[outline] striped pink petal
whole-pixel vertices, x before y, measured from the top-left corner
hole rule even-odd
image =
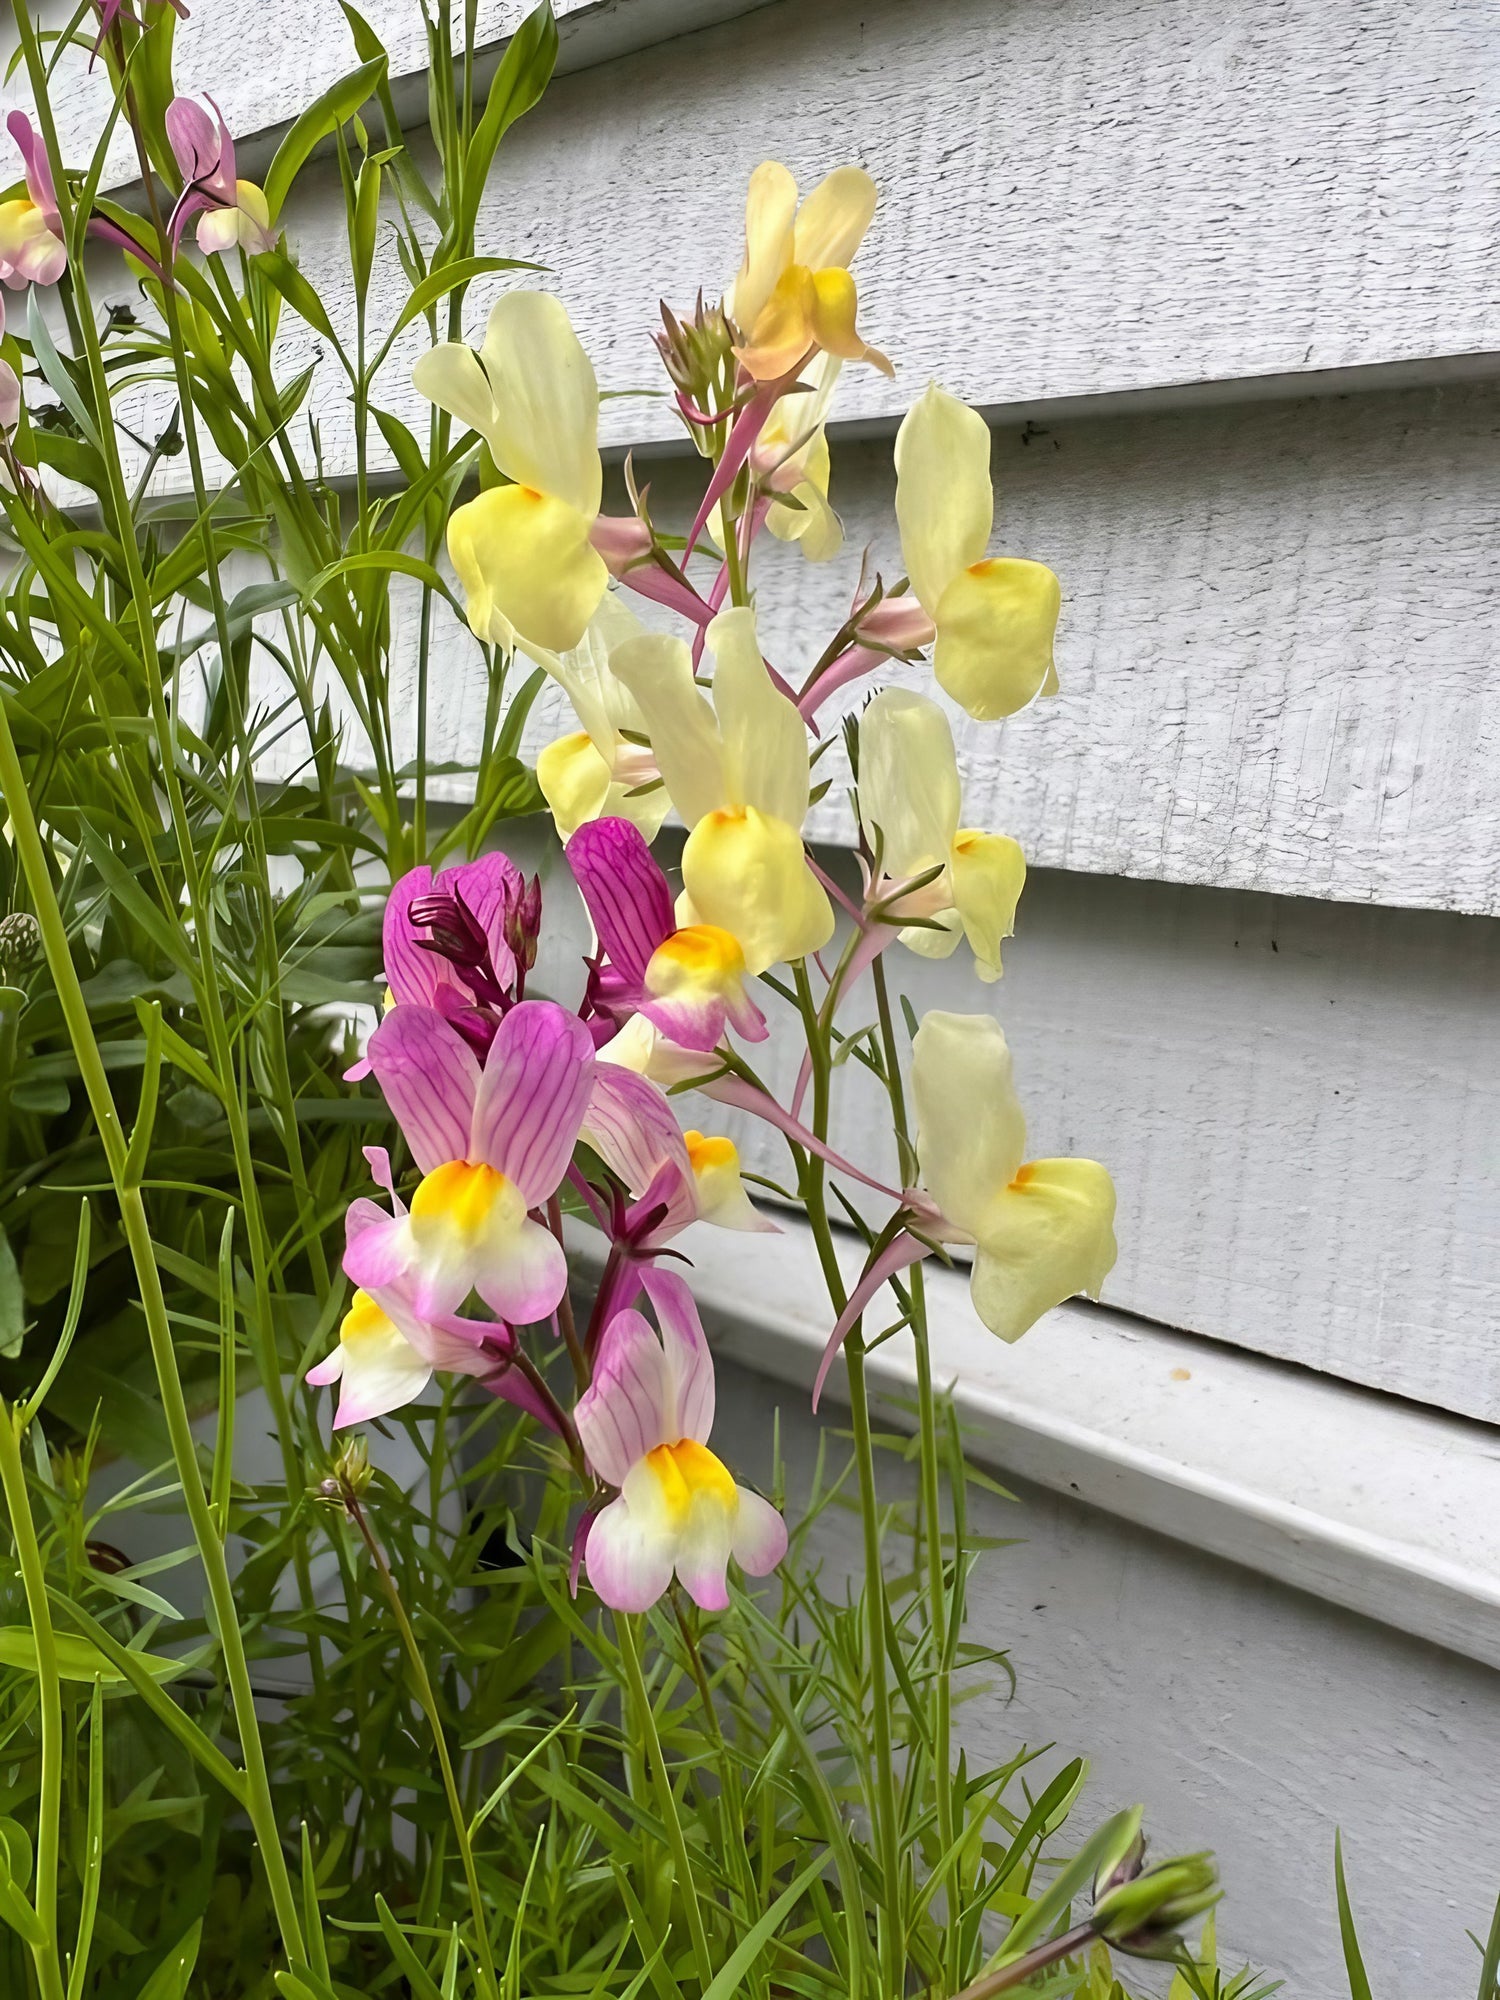
[[[450,1161],[466,1159],[480,1081],[479,1063],[467,1043],[435,1009],[400,1003],[384,1016],[368,1043],[368,1061],[423,1175]]]
[[[520,897],[523,885],[520,870],[506,854],[495,849],[468,863],[442,871],[434,886],[439,890],[456,891],[484,930],[491,952],[491,963],[501,987],[509,987],[515,975],[515,959],[505,936],[506,915]]]
[[[603,1332],[591,1385],[574,1410],[576,1427],[592,1468],[610,1485],[622,1486],[630,1470],[659,1445],[678,1442],[681,1437],[674,1370],[655,1331],[641,1313],[630,1308],[615,1315]]]
[[[627,820],[607,818],[584,823],[568,840],[564,852],[583,896],[601,946],[612,967],[633,992],[639,992],[653,951],[676,929],[670,888],[641,831]]]
[[[690,1182],[690,1167],[682,1131],[667,1098],[659,1087],[638,1073],[617,1064],[597,1064],[581,1135],[633,1196],[642,1196],[664,1166],[677,1166],[685,1183]]]
[[[705,1444],[711,1434],[715,1413],[715,1381],[713,1365],[699,1314],[689,1286],[679,1274],[652,1266],[642,1269],[641,1280],[662,1330],[664,1348],[672,1373],[678,1431],[674,1443],[685,1437]]]
[[[511,1009],[499,1026],[478,1082],[466,1154],[453,1155],[491,1164],[519,1190],[528,1208],[538,1206],[554,1193],[567,1171],[589,1100],[595,1065],[592,1037],[581,1021],[553,1002],[527,1000]]]

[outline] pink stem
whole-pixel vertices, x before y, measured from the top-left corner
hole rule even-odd
[[[875,1179],[829,1147],[765,1091],[731,1072],[696,1086],[703,1094],[717,1101],[746,1111],[772,1124],[797,1145],[821,1158],[830,1166],[893,1200],[902,1201],[900,1192]]]
[[[829,694],[878,667],[889,655],[861,646],[853,646],[837,657],[799,698],[798,707],[804,718],[810,721]]]
[[[714,608],[689,586],[685,587],[666,572],[653,563],[638,565],[624,572],[620,579],[624,586],[647,598],[660,603],[688,618],[702,629],[714,616]]]
[[[722,455],[710,481],[687,539],[684,561],[688,560],[713,508],[727,491],[748,457],[778,397],[779,384],[761,384],[734,421]]]
[[[850,1328],[861,1315],[874,1295],[891,1277],[930,1254],[930,1247],[902,1231],[867,1267],[853,1291],[826,1344],[815,1380],[811,1408],[816,1413],[828,1372]]]

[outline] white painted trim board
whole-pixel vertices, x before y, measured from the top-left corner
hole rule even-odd
[[[1014,1347],[985,1331],[969,1304],[965,1272],[927,1265],[936,1380],[952,1389],[976,1459],[1490,1665],[1500,1668],[1500,1435],[1495,1428],[1449,1417],[1099,1308],[1074,1303],[1055,1310]],[[692,1284],[719,1353],[808,1391],[831,1320],[809,1230],[788,1220],[779,1240],[696,1227],[677,1242],[695,1261]],[[870,1377],[888,1396],[909,1398],[916,1383],[908,1336],[899,1336],[871,1355]],[[829,1404],[846,1395],[841,1365],[829,1377]],[[894,1427],[911,1428],[911,1417],[892,1403],[882,1413]],[[598,1236],[579,1228],[578,1247],[597,1246]],[[852,1237],[844,1265],[859,1268]],[[881,1325],[879,1300],[866,1324]]]

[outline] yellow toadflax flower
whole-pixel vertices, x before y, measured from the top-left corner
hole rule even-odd
[[[834,933],[833,908],[806,860],[801,831],[809,801],[809,759],[805,726],[793,703],[774,686],[762,657],[751,610],[740,608],[720,613],[707,628],[707,641],[716,659],[712,706],[695,685],[690,651],[681,640],[653,634],[623,644],[611,656],[611,668],[633,693],[647,721],[654,756],[673,806],[691,831],[682,856],[683,899],[678,911],[679,923],[716,925],[739,940],[751,975],[819,950]]]
[[[605,594],[578,646],[560,655],[532,645],[525,649],[565,690],[583,729],[560,737],[539,751],[536,765],[538,781],[561,839],[567,840],[580,826],[601,818],[626,818],[650,840],[656,836],[670,804],[646,738],[647,723],[633,695],[610,667],[612,650],[644,634],[644,627],[617,595]]]
[[[896,509],[904,561],[914,592],[935,630],[933,669],[939,684],[976,720],[992,720],[1017,712],[1038,695],[1058,691],[1052,650],[1061,596],[1057,576],[1042,564],[1022,559],[985,556],[994,520],[989,431],[979,414],[932,383],[904,418],[895,441]]]
[[[985,1326],[1009,1342],[1019,1338],[1045,1311],[1080,1292],[1096,1299],[1117,1255],[1114,1233],[1115,1192],[1107,1169],[1092,1160],[1065,1158],[1025,1162],[1026,1122],[1014,1090],[1011,1057],[1002,1030],[991,1017],[930,1012],[924,1017],[913,1043],[912,1085],[918,1124],[917,1149],[922,1182],[942,1213],[941,1236],[976,1245],[971,1280],[972,1303]]]
[[[962,935],[968,938],[981,978],[991,982],[1001,976],[1000,941],[1013,933],[1016,907],[1025,881],[1025,860],[1019,844],[1006,836],[960,827],[961,791],[951,729],[941,709],[928,698],[901,688],[888,688],[872,699],[859,720],[859,815],[871,846],[880,856],[881,874],[868,893],[872,903],[888,898],[900,885],[939,869],[935,878],[886,906],[889,916],[926,921],[900,930],[901,943],[929,958],[949,957]]]
[[[453,512],[448,525],[448,551],[466,593],[468,621],[480,640],[509,648],[517,636],[558,653],[577,646],[608,585],[608,569],[589,539],[602,503],[602,471],[597,442],[599,395],[594,371],[561,303],[547,294],[518,291],[503,296],[491,311],[480,355],[458,342],[440,343],[417,360],[412,379],[420,393],[484,437],[496,466],[512,484],[488,490]]]
[[[795,372],[818,350],[848,360],[866,361],[887,375],[894,373],[887,358],[866,344],[856,329],[857,290],[848,267],[873,218],[877,197],[875,184],[863,170],[849,165],[833,170],[799,206],[797,183],[785,165],[767,160],[753,171],[746,198],[746,254],[725,305],[742,337],[734,352],[756,382],[774,382]]]

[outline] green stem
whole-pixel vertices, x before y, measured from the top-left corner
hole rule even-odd
[[[886,1638],[887,1616],[879,1511],[861,1324],[857,1320],[847,1335],[844,1348],[851,1404],[864,1553],[866,1626],[871,1680],[871,1725],[875,1782],[873,1816],[884,1887],[876,1913],[887,1993],[897,1996],[904,1990],[905,1956],[898,1890],[900,1868],[888,1660]],[[805,961],[797,961],[793,972],[812,1068],[812,1130],[821,1141],[828,1137],[831,1061],[826,1030],[815,1005]],[[827,1213],[824,1161],[810,1153],[801,1179],[804,1204],[834,1311],[840,1315],[848,1302]]]
[[[63,1725],[59,1663],[42,1560],[26,1485],[16,1414],[0,1401],[0,1475],[23,1581],[36,1653],[41,1722],[41,1771],[37,1829],[35,1908],[44,1936],[32,1949],[42,2000],[65,2000],[57,1930],[57,1885],[60,1833],[63,1750]]]
[[[910,1321],[916,1358],[920,1470],[932,1659],[936,1662],[933,1708],[933,1755],[939,1852],[955,1884],[959,1885],[953,1804],[951,1728],[951,1672],[948,1643],[949,1612],[944,1558],[939,1451],[924,1281],[919,1264],[910,1275]],[[915,1158],[909,1133],[899,1053],[883,960],[876,959],[873,972],[888,1091],[899,1152],[900,1185],[905,1186],[915,1177]],[[947,1966],[950,1983],[958,1977],[960,1945],[957,1896],[950,1891],[947,1908]]]
[[[381,1546],[371,1530],[356,1495],[346,1488],[343,1502],[370,1555],[405,1648],[420,1701],[432,1732],[448,1806],[463,1866],[484,1989],[492,2000],[499,2000],[499,1989],[485,1909],[467,1822],[435,1694],[411,1622]]]
[[[249,1810],[285,1951],[294,1964],[305,1958],[295,1898],[282,1847],[254,1702],[254,1697],[224,1545],[217,1531],[198,1461],[152,1240],[140,1190],[125,1178],[128,1149],[77,973],[7,715],[0,703],[0,789],[9,813],[13,839],[28,881],[50,971],[116,1192],[134,1269],[176,1471],[206,1579],[244,1758]]]
[[[616,1613],[614,1619],[625,1676],[637,1715],[659,1801],[678,1882],[686,1907],[689,1933],[702,1989],[706,1992],[713,1980],[713,1967],[693,1870],[674,1794],[645,1681],[632,1616]]]
[[[1060,1937],[1038,1946],[1006,1966],[974,1982],[954,1996],[954,2000],[994,2000],[994,1996],[1010,1991],[1028,1981],[1037,1973],[1083,1950],[1096,1935],[1093,1924],[1086,1922]]]

